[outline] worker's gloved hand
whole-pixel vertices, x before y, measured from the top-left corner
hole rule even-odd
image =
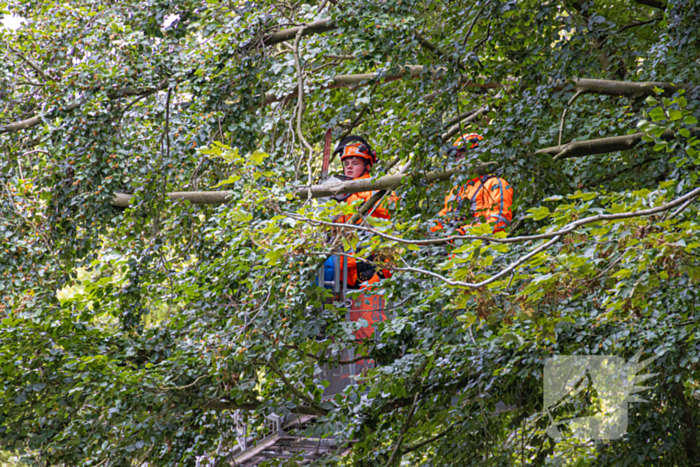
[[[365,262],[359,261],[357,263],[357,273],[358,281],[361,282],[369,281],[371,279],[376,275],[376,268],[372,265]]]

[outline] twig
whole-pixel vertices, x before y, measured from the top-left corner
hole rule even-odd
[[[37,65],[15,48],[8,44],[6,44],[9,49],[13,52],[28,65],[45,81],[52,81],[52,79],[45,74]]]
[[[389,240],[405,244],[424,245],[449,243],[455,240],[480,240],[489,242],[507,244],[546,239],[569,234],[573,232],[579,227],[595,222],[610,220],[620,220],[630,218],[646,216],[666,211],[682,204],[688,200],[700,196],[700,187],[668,203],[649,209],[624,213],[590,216],[570,223],[555,232],[533,235],[504,238],[498,238],[486,236],[466,235],[456,235],[435,239],[408,240],[390,235],[372,228],[360,225],[337,223],[308,218],[294,213],[283,211],[281,213],[300,220],[321,225],[367,231]]]
[[[486,7],[491,2],[487,2],[477,13],[468,30],[463,41],[463,46],[467,44],[466,43],[471,35],[473,29],[476,23]]]
[[[569,108],[572,104],[579,96],[583,94],[583,91],[579,90],[572,97],[568,102],[566,107],[562,113],[560,124],[558,146],[561,146],[562,143],[563,129],[566,115]]]
[[[485,286],[505,276],[513,271],[519,266],[525,263],[538,254],[556,243],[565,235],[572,232],[582,225],[603,220],[617,220],[650,215],[668,210],[700,195],[700,188],[697,188],[684,196],[658,207],[635,212],[593,216],[570,223],[556,232],[534,236],[515,237],[510,239],[492,239],[488,237],[466,236],[455,236],[451,238],[463,238],[494,241],[498,241],[502,243],[511,243],[515,240],[519,241],[550,238],[552,239],[536,248],[526,255],[515,261],[499,272],[482,281],[475,283],[451,280],[444,276],[428,270],[410,267],[401,268],[383,265],[387,269],[421,274],[436,278],[452,286],[475,289]],[[354,226],[361,230],[369,231],[386,238],[404,243],[421,244],[425,241],[413,241],[400,239],[363,226]],[[351,227],[353,224],[344,224],[316,221],[299,216],[294,216],[303,220],[341,227]]]
[[[311,159],[313,156],[313,149],[304,136],[301,129],[304,107],[304,87],[301,63],[299,53],[299,44],[302,34],[306,27],[304,26],[298,29],[295,39],[293,49],[294,60],[297,76],[298,91],[296,131],[302,145],[302,158],[304,153],[304,146],[309,152],[307,164],[309,184],[311,181]]]
[[[533,257],[558,242],[562,237],[557,236],[533,250],[528,254],[512,263],[498,273],[478,283],[470,283],[459,281],[454,281],[434,272],[418,268],[409,267],[405,268],[388,268],[399,271],[412,272],[420,274],[427,275],[438,279],[449,285],[459,287],[476,289],[492,283],[513,271],[519,266],[527,262]]]
[[[315,401],[306,395],[302,393],[288,380],[274,358],[272,356],[269,362],[264,362],[266,366],[270,368],[273,372],[279,376],[282,381],[289,389],[292,392],[298,397],[308,403],[312,409],[314,409],[325,415],[327,412],[326,410],[318,406]]]
[[[194,380],[192,383],[182,386],[164,387],[160,387],[160,389],[165,391],[172,390],[179,390],[188,388],[193,386],[200,380],[209,375],[202,375]]]
[[[492,25],[490,20],[489,22],[487,32],[485,36],[485,37],[480,40],[473,46],[471,50],[474,52],[479,48],[487,41],[490,39],[491,35],[491,27]]]
[[[484,106],[475,111],[468,112],[465,114],[470,114],[462,121],[461,119],[457,121],[457,123],[441,136],[442,142],[445,143],[449,139],[459,132],[462,128],[462,123],[466,124],[470,123],[482,114],[488,110],[488,106]]]
[[[694,198],[689,199],[675,211],[668,217],[669,220],[677,216],[678,215],[690,205],[697,197],[697,196]]]
[[[413,401],[406,419],[402,428],[402,430],[396,445],[393,451],[391,456],[385,465],[385,467],[389,467],[393,464],[397,454],[403,442],[404,437],[407,431],[408,431],[408,427],[412,419],[415,412],[415,408],[418,400],[419,392],[414,397]]]
[[[664,16],[659,16],[651,19],[647,21],[636,21],[624,26],[615,32],[614,34],[618,34],[628,29],[645,25],[658,21],[664,18],[662,17]],[[601,43],[604,43],[610,36],[609,36]]]
[[[363,107],[352,122],[345,132],[340,136],[339,140],[341,141],[347,137],[359,123],[362,118],[364,114],[371,105],[371,97],[376,89],[380,82],[380,79],[377,79],[369,90],[370,102],[366,103]],[[332,163],[334,159],[336,154],[334,153],[332,157],[330,162]]]
[[[438,434],[428,439],[418,443],[412,446],[410,446],[404,449],[403,452],[405,454],[412,452],[434,442],[443,437],[455,428],[455,425],[451,425],[451,426],[444,430]]]

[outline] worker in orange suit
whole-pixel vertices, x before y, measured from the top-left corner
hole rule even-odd
[[[334,153],[339,153],[343,169],[343,180],[356,180],[369,178],[372,167],[377,161],[377,155],[366,140],[360,136],[351,135],[340,142]],[[341,256],[340,261],[341,268],[345,258],[348,258],[348,288],[353,289],[360,288],[360,284],[364,282],[368,284],[375,283],[384,278],[391,277],[391,272],[386,269],[376,270],[375,266],[365,262],[359,261],[352,257]],[[346,202],[350,204],[361,200],[361,204],[369,200],[375,192],[367,191],[345,195],[339,195],[333,198],[340,202]],[[390,219],[390,214],[386,207],[381,203],[370,211],[372,217]],[[339,216],[335,221],[339,223],[347,223],[353,214]],[[389,201],[396,201],[393,194]]]
[[[340,153],[341,162],[343,167],[343,180],[356,180],[370,178],[372,166],[377,162],[377,155],[366,140],[358,136],[352,135],[341,141],[334,153]],[[361,204],[369,200],[374,193],[371,191],[362,192],[345,195],[339,195],[334,197],[337,201],[351,204],[360,200]],[[384,219],[390,219],[388,210],[381,203],[371,212],[371,216]],[[345,223],[351,219],[352,215],[346,215],[337,219],[337,222]]]
[[[493,224],[494,233],[502,231],[512,222],[512,215],[513,189],[507,181],[494,175],[485,175],[469,180],[465,185],[453,187],[445,199],[444,207],[439,213],[440,217],[453,216],[458,223],[466,221],[466,215],[460,215],[468,209],[475,220],[461,225],[455,230],[461,235],[465,235],[465,228],[470,224],[479,223],[481,218]],[[455,141],[450,152],[454,154],[456,163],[465,157],[467,150],[476,148],[483,139],[481,135],[474,133],[470,133],[461,136]],[[430,228],[432,233],[445,228],[440,221],[436,221],[436,225]]]

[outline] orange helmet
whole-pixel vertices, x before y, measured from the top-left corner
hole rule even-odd
[[[340,153],[341,161],[348,157],[358,157],[373,165],[377,162],[377,155],[366,140],[358,136],[351,135],[341,141],[334,152],[335,153]]]
[[[476,133],[469,133],[461,136],[453,143],[453,150],[459,151],[462,150],[466,150],[468,145],[470,150],[478,147],[478,142],[484,139],[482,136]]]

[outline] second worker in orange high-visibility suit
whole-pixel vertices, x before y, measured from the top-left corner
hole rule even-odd
[[[461,235],[465,235],[465,229],[469,224],[478,223],[482,218],[494,225],[494,232],[502,231],[512,222],[512,214],[513,190],[509,183],[500,177],[489,175],[475,177],[464,185],[453,187],[445,199],[445,206],[439,213],[440,217],[453,216],[455,222],[462,225],[455,229]],[[467,148],[472,149],[478,146],[478,142],[484,138],[474,133],[461,136],[453,145],[456,162],[464,158]],[[444,228],[442,221],[436,221],[436,225],[432,227],[430,231],[435,232]],[[476,219],[471,222],[465,222],[468,212]]]
[[[339,153],[343,167],[343,175],[346,180],[356,180],[370,178],[370,170],[377,160],[377,154],[364,139],[358,136],[349,136],[340,143],[334,152]],[[346,257],[348,260],[348,288],[358,288],[362,282],[375,283],[384,278],[392,276],[388,269],[377,270],[373,265],[350,257],[341,256],[341,268]],[[338,201],[350,204],[360,201],[360,205],[369,200],[375,192],[367,191],[334,197]],[[390,214],[386,207],[381,203],[370,211],[372,217],[390,219]],[[348,223],[353,214],[339,216],[335,221],[339,223]],[[394,201],[396,197],[392,196],[389,201]]]

